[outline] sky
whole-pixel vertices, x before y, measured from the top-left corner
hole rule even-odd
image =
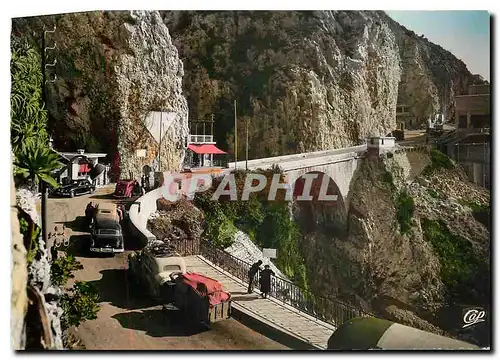
[[[445,49],[449,51],[466,64],[470,72],[474,74],[479,74],[490,82],[490,14],[486,11],[465,11],[386,11],[388,15],[405,27],[413,31],[418,35],[423,34],[428,40],[441,46]]]

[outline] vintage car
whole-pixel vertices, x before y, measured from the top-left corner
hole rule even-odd
[[[174,284],[170,276],[173,273],[186,273],[186,266],[184,258],[167,246],[152,246],[145,248],[141,251],[133,253],[128,256],[128,267],[130,275],[146,290],[150,297],[167,302],[172,301],[173,289]]]
[[[66,196],[73,197],[86,194],[90,194],[95,191],[95,187],[89,180],[85,179],[81,179],[79,180],[72,180],[69,184],[63,185],[52,191],[51,195],[54,196],[62,196],[60,197]]]
[[[432,333],[383,319],[368,316],[352,318],[337,327],[329,339],[327,345],[327,350],[371,350],[375,349],[384,350],[479,350],[478,346],[462,341]]]
[[[90,252],[107,253],[111,254],[124,252],[124,242],[122,230],[120,223],[120,217],[118,213],[117,206],[114,204],[99,204],[95,211],[95,213],[91,227],[91,237]]]

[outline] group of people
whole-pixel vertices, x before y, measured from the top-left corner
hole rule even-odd
[[[249,282],[248,291],[247,289],[248,294],[252,293],[253,289],[253,283],[256,275],[259,273],[260,285],[260,289],[262,297],[266,298],[270,291],[271,287],[271,276],[274,276],[276,274],[270,269],[270,265],[265,265],[263,270],[259,267],[263,264],[262,260],[259,260],[251,266],[248,272]]]

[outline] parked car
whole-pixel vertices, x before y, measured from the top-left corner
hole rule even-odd
[[[169,302],[173,301],[173,287],[175,284],[171,278],[172,273],[183,273],[187,272],[184,258],[167,246],[160,246],[158,247],[148,247],[140,251],[133,253],[128,256],[128,263],[129,275],[147,292],[149,296],[159,301],[165,302]]]
[[[122,230],[120,223],[120,218],[118,214],[117,207],[115,204],[99,204],[95,212],[94,220],[91,229],[91,238],[90,251],[100,253],[109,253],[111,254],[124,252],[124,242]]]
[[[129,198],[135,195],[141,195],[141,188],[137,181],[133,180],[119,180],[116,185],[114,195],[112,195],[116,198]]]
[[[52,191],[52,196],[66,196],[73,197],[92,193],[95,191],[95,187],[89,180],[85,179],[79,180],[74,180],[70,182],[70,183],[66,185],[62,185],[58,188]]]

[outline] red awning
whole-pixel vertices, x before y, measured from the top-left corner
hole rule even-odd
[[[198,154],[225,154],[227,153],[217,148],[215,145],[211,144],[207,144],[199,145],[190,144],[189,143],[188,148]]]
[[[89,164],[85,163],[86,164],[80,164],[79,167],[79,172],[82,173],[86,173],[90,172],[90,169]]]

